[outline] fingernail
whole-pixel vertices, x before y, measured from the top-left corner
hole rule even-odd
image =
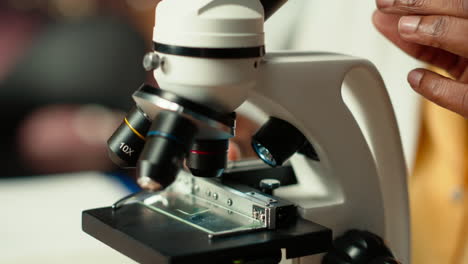
[[[415,70],[411,72],[410,73],[408,76],[408,81],[413,88],[418,88],[420,85],[422,79],[425,73],[420,70]]]
[[[415,33],[421,21],[422,17],[420,16],[405,16],[401,18],[399,22],[399,30],[400,34],[411,34]]]
[[[385,8],[392,7],[394,4],[395,0],[377,0],[377,6],[380,8]]]

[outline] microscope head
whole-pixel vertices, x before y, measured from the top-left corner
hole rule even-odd
[[[144,65],[148,71],[152,71],[160,89],[144,85],[132,95],[137,106],[127,117],[108,143],[112,159],[123,167],[137,167],[138,181],[145,189],[155,189],[166,186],[173,182],[179,170],[185,164],[194,175],[204,177],[220,176],[226,165],[227,159],[228,139],[234,136],[235,118],[233,111],[245,101],[249,92],[256,84],[261,60],[265,53],[264,42],[264,8],[260,0],[164,0],[159,3],[156,9],[156,25],[154,29],[154,50],[145,56]]]
[[[164,0],[156,7],[156,23],[153,36],[154,50],[162,62],[161,66],[154,70],[154,76],[162,90],[171,92],[194,102],[224,113],[231,113],[246,100],[248,91],[255,85],[260,61],[264,54],[264,9],[259,0]]]

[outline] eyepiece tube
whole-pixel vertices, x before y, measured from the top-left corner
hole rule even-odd
[[[265,17],[265,21],[270,17],[285,4],[288,0],[260,0],[260,1],[264,8]]]
[[[150,179],[160,184],[164,188],[171,184],[174,180],[180,169],[183,165],[184,158],[188,153],[193,142],[197,129],[196,125],[193,122],[177,113],[168,111],[162,111],[156,117],[146,137],[146,143],[138,163],[137,174],[139,178],[138,182],[146,182]],[[140,179],[145,179],[144,181],[140,181]]]

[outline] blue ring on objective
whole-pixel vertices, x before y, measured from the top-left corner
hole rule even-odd
[[[177,137],[167,133],[159,131],[149,131],[147,134],[147,136],[158,136],[166,138],[174,141],[179,144],[183,144],[183,141],[182,141],[178,138]]]

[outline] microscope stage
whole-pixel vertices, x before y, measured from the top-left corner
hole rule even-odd
[[[249,233],[232,235],[232,236],[210,238],[205,232],[153,210],[141,204],[136,203],[127,205],[117,210],[108,207],[84,211],[82,215],[82,228],[87,233],[125,255],[140,263],[175,263],[179,264],[192,263],[231,263],[235,260],[251,259],[257,257],[266,257],[273,255],[281,249],[286,249],[286,258],[295,258],[325,252],[331,247],[332,239],[332,230],[319,225],[299,218],[296,223],[288,227],[274,230],[261,230]]]

